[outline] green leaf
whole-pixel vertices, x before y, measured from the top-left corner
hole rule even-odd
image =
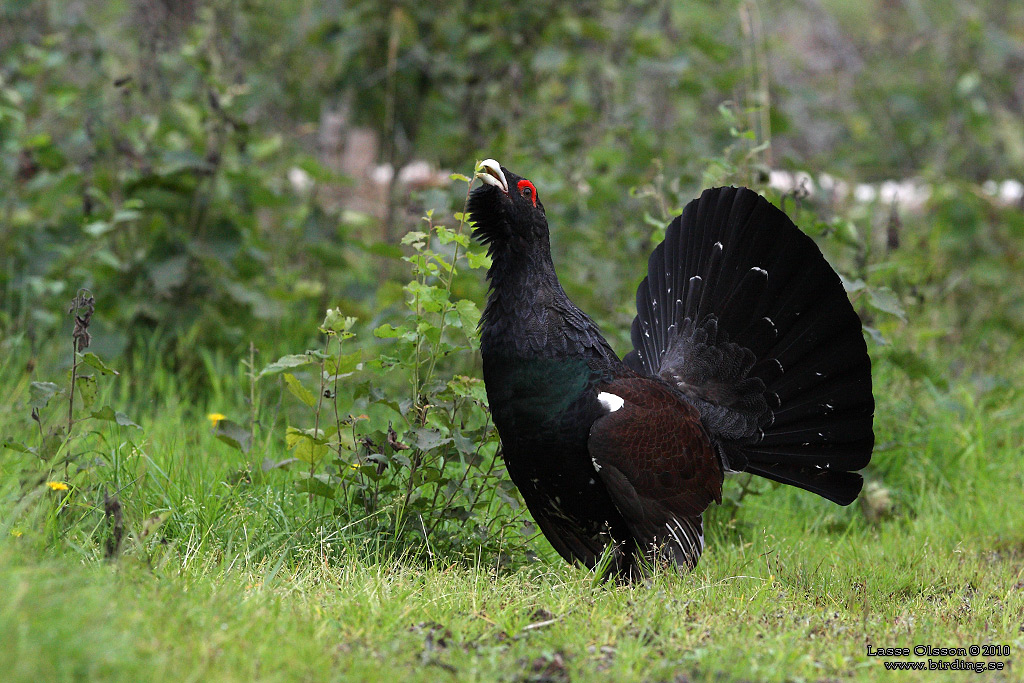
[[[139,211],[131,209],[122,209],[115,212],[112,220],[114,224],[129,222],[139,219],[142,215]]]
[[[189,258],[183,254],[169,258],[149,267],[148,271],[150,279],[157,294],[165,295],[184,284],[188,275]]]
[[[82,360],[105,376],[110,375],[119,375],[119,372],[108,366],[97,356],[91,352],[82,353]]]
[[[395,327],[389,324],[383,324],[373,330],[374,337],[383,338],[397,338],[402,337],[410,331],[404,326]]]
[[[443,306],[448,303],[449,297],[448,291],[441,287],[429,285],[425,285],[419,282],[414,281],[407,284],[406,288],[412,297],[409,301],[410,308],[413,306],[412,302],[417,299],[420,307],[425,311],[430,312],[440,312]]]
[[[422,451],[426,451],[431,450],[445,444],[450,443],[453,439],[444,437],[436,430],[421,428],[415,428],[410,431],[415,437],[415,446]]]
[[[49,382],[32,382],[29,387],[30,407],[40,410],[46,407],[51,398],[64,391],[59,385]]]
[[[56,429],[45,436],[38,451],[38,455],[45,460],[49,460],[56,456],[61,449],[65,442],[63,429]]]
[[[888,345],[889,342],[879,330],[870,326],[864,325],[863,328],[864,332],[868,334],[872,341],[879,345]]]
[[[490,268],[492,262],[490,256],[484,252],[469,251],[467,254],[467,258],[468,264],[471,269],[477,269],[483,267]]]
[[[114,228],[108,221],[95,221],[84,226],[83,230],[89,237],[97,238],[102,236]]]
[[[143,521],[142,529],[139,535],[139,540],[144,540],[154,534],[166,521],[172,515],[171,511],[166,511],[151,516]]]
[[[643,219],[646,224],[658,230],[662,229],[665,225],[665,221],[661,219],[655,217],[650,213],[645,211],[643,214]]]
[[[234,422],[228,419],[223,419],[218,421],[217,425],[214,430],[214,435],[221,441],[244,453],[248,453],[251,443],[251,434],[249,430]]]
[[[470,183],[471,179],[464,175],[459,173],[453,173],[449,176],[451,180],[460,181]]]
[[[866,287],[866,283],[862,279],[858,278],[852,281],[851,281],[840,274],[840,278],[844,288],[847,293],[853,293],[862,290]]]
[[[860,234],[855,224],[851,221],[847,220],[838,220],[833,223],[836,238],[843,243],[852,246],[859,246],[861,242]]]
[[[519,501],[515,498],[504,491],[500,488],[495,488],[494,491],[497,497],[507,504],[511,509],[515,510],[519,509],[520,505]]]
[[[482,404],[487,402],[485,385],[481,379],[460,375],[458,375],[448,382],[448,386],[455,395],[472,398]]]
[[[93,411],[90,416],[95,419],[113,422],[121,426],[131,426],[141,429],[141,426],[134,422],[123,412],[116,412],[109,406],[105,406],[97,411]]]
[[[427,233],[420,231],[410,231],[403,236],[401,240],[401,244],[406,245],[420,245],[416,248],[422,247],[428,237]]]
[[[289,373],[284,373],[284,379],[289,392],[309,407],[314,407],[317,403],[317,397],[302,385],[300,381],[293,375]]]
[[[29,447],[19,442],[5,439],[0,444],[4,448],[28,454],[36,455],[37,451],[35,448]]]
[[[295,487],[297,491],[304,493],[310,493],[317,496],[328,499],[333,499],[335,495],[334,487],[323,481],[319,475],[314,477],[302,479],[295,482]]]
[[[86,408],[91,407],[95,401],[98,391],[98,384],[96,378],[91,375],[79,375],[76,379],[76,392],[82,403]]]
[[[440,244],[448,244],[454,241],[455,242],[464,247],[468,247],[470,243],[469,237],[466,235],[458,233],[444,226],[437,226],[436,231]]]
[[[356,351],[349,354],[340,354],[325,361],[325,369],[329,376],[334,377],[346,377],[350,375],[359,368],[362,356],[362,351]]]
[[[869,305],[876,309],[895,316],[904,322],[908,321],[904,310],[896,294],[886,287],[876,288],[868,291]]]
[[[325,444],[324,439],[326,435],[323,429],[316,429],[312,428],[306,429],[300,429],[295,427],[289,426],[286,431],[286,442],[288,449],[292,448],[303,439],[311,439],[316,443],[321,444]]]
[[[250,307],[254,316],[264,320],[277,319],[283,315],[283,309],[279,301],[269,298],[257,288],[245,286],[239,282],[222,280],[223,289],[233,299],[239,303]]]
[[[306,366],[315,362],[308,354],[292,354],[284,356],[267,366],[259,373],[258,378],[266,376],[279,374],[289,369]]]
[[[278,152],[283,145],[283,137],[279,134],[275,134],[263,139],[256,139],[249,142],[248,149],[256,160],[264,160]]]
[[[462,325],[463,329],[470,333],[475,330],[480,320],[481,314],[475,302],[467,299],[461,299],[456,302],[455,307]]]
[[[344,316],[339,308],[327,310],[321,329],[332,332],[337,333],[347,332],[354,324],[358,319],[351,316]]]
[[[322,440],[323,431],[317,429],[314,436],[314,430],[302,430],[288,426],[286,434],[286,442],[289,449],[293,451],[295,457],[310,465],[315,465],[328,453],[328,447]]]

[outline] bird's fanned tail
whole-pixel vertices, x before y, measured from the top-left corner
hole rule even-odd
[[[669,225],[665,240],[649,258],[648,274],[637,290],[637,314],[632,327],[633,350],[623,361],[637,372],[661,377],[674,385],[700,410],[702,422],[716,441],[728,469],[748,472],[808,490],[843,505],[854,501],[863,483],[857,471],[868,463],[874,442],[870,363],[858,318],[838,277],[815,244],[784,213],[745,187],[708,189]]]

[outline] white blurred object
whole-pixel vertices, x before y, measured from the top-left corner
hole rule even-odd
[[[315,183],[311,175],[303,169],[298,167],[293,167],[288,170],[287,175],[289,181],[295,191],[301,194],[308,193],[313,187]]]
[[[411,185],[416,185],[429,184],[433,178],[433,172],[430,165],[426,161],[416,160],[400,169],[398,176],[398,182],[402,184]]]
[[[787,193],[792,191],[794,187],[794,178],[790,172],[779,170],[770,170],[769,177],[768,186],[781,193]]]
[[[370,181],[379,186],[385,186],[396,180],[398,184],[412,188],[440,187],[445,186],[450,182],[450,172],[433,168],[427,161],[415,160],[400,168],[396,177],[392,166],[386,163],[374,166],[369,173]]]
[[[394,176],[394,171],[391,164],[381,164],[373,167],[369,174],[369,176],[372,182],[377,185],[385,185],[389,184]]]
[[[999,192],[998,196],[1001,201],[1008,205],[1013,204],[1020,204],[1024,198],[1024,184],[1016,180],[1004,180],[999,187]]]
[[[877,195],[877,190],[873,185],[861,183],[857,185],[854,190],[854,198],[857,202],[864,203],[870,203],[874,201]]]

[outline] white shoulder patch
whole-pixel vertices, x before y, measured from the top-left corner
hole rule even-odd
[[[625,402],[624,399],[614,394],[607,392],[600,392],[597,397],[602,406],[609,412],[614,412],[622,408]]]

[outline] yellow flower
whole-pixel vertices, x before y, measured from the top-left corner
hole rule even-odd
[[[57,491],[67,491],[69,488],[67,484],[59,481],[51,481],[47,482],[47,486],[52,490]]]
[[[210,420],[212,428],[216,428],[219,422],[226,419],[226,416],[220,413],[211,413],[206,416]]]
[[[23,536],[23,532],[19,529],[13,529],[10,531],[10,535],[16,538],[22,537]]]

